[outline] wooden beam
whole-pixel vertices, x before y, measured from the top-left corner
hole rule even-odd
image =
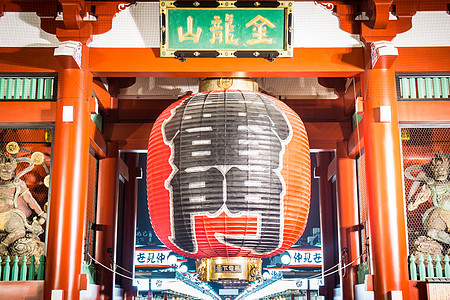
[[[307,132],[310,145],[310,149],[319,150],[326,150],[331,151],[336,149],[336,143],[343,141],[349,137],[351,131],[350,124],[346,122],[305,122],[304,124]]]
[[[91,48],[90,57],[90,70],[97,76],[124,77],[138,77],[142,76],[159,77],[211,77],[216,76],[220,77],[227,76],[270,77],[294,77],[298,76],[317,77],[349,77],[354,76],[364,71],[363,62],[363,48],[294,48],[294,58],[278,58],[272,63],[262,58],[188,58],[184,63],[174,58],[159,58],[159,48]],[[123,57],[127,59],[117,59]]]
[[[148,140],[153,123],[108,123],[104,125],[104,133],[107,139],[118,144],[120,150],[125,151],[147,151],[148,147]]]
[[[364,147],[363,128],[363,120],[362,119],[356,128],[351,134],[348,140],[347,145],[347,153],[350,158],[356,158],[358,154],[359,154]]]
[[[118,164],[119,174],[126,180],[124,181],[129,181],[129,171],[128,167],[124,161],[119,156],[118,160]]]
[[[111,123],[104,126],[104,132],[107,139],[118,144],[121,151],[148,151],[148,140],[153,123]],[[350,125],[342,122],[306,122],[305,126],[308,136],[310,145],[310,149],[327,150],[334,150],[336,147],[336,143],[344,140],[350,135]]]
[[[99,158],[105,158],[106,156],[106,150],[107,144],[105,139],[103,135],[99,130],[93,121],[91,120],[89,127],[90,137],[90,146]]]
[[[92,87],[95,94],[96,95],[103,110],[107,110],[111,109],[111,103],[112,101],[111,96],[104,85],[100,80],[94,78]]]

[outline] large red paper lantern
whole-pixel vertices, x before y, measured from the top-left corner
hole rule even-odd
[[[147,183],[149,212],[152,224],[158,237],[167,247],[184,256],[193,258],[242,256],[263,258],[280,253],[288,249],[299,239],[305,227],[309,210],[310,186],[310,151],[306,132],[300,117],[282,102],[272,97],[252,91],[223,90],[195,94],[181,99],[166,109],[155,122],[149,139],[147,163]]]

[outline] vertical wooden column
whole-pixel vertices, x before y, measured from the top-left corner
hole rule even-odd
[[[118,166],[119,152],[117,143],[108,143],[107,157],[99,161],[98,190],[97,215],[96,224],[96,239],[95,258],[100,262],[106,266],[110,266],[111,260],[110,254],[114,259],[116,248],[116,225],[117,217],[118,185],[119,175]],[[101,293],[102,299],[112,299],[114,286],[115,276],[112,272],[100,266],[97,273],[98,277],[98,282],[101,286]],[[108,248],[112,251],[108,254]]]
[[[328,166],[331,160],[330,152],[320,152],[318,155],[318,165],[315,176],[319,175],[319,192],[320,214],[321,233],[323,257],[323,270],[326,270],[336,265],[338,261],[337,248],[337,237],[333,228],[336,226],[335,221],[334,209],[331,184],[328,179]],[[333,291],[337,284],[336,276],[334,275],[324,277],[324,293],[325,299],[333,299]]]
[[[375,299],[385,299],[390,291],[402,291],[404,299],[409,299],[406,234],[405,223],[405,213],[403,200],[401,158],[396,96],[395,74],[393,69],[374,69],[364,71],[364,131],[366,170],[366,176],[369,214],[373,263]]]
[[[126,160],[129,172],[129,180],[125,185],[125,209],[124,214],[123,243],[123,267],[128,270],[132,271],[134,267],[134,259],[136,235],[137,205],[138,196],[137,195],[137,176],[140,176],[139,161],[139,157],[137,153],[127,153]],[[131,300],[133,297],[136,290],[132,283],[132,281],[128,279],[123,279],[123,288],[125,292],[125,298]],[[131,274],[125,274],[130,277],[131,277]]]
[[[88,104],[91,93],[92,76],[89,72],[87,66],[89,59],[89,51],[83,44],[82,55],[82,68],[71,67],[69,63],[71,58],[66,62],[67,57],[59,58],[63,67],[58,74],[58,93],[53,150],[51,193],[48,224],[47,255],[45,289],[45,299],[51,299],[52,291],[56,294],[63,295],[63,299],[79,299],[79,279],[83,256],[84,223],[86,215],[89,157],[89,127],[90,117]]]
[[[337,192],[338,196],[337,201],[338,218],[340,237],[340,253],[345,253],[345,258],[343,264],[348,264],[356,259],[359,255],[358,231],[359,226],[357,192],[356,161],[347,156],[346,143],[341,142],[337,144],[336,152],[337,162],[336,168],[337,186]],[[341,273],[341,286],[343,299],[355,299],[354,287],[357,282],[357,260],[353,264],[346,268]]]

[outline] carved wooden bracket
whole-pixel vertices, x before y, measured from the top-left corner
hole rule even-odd
[[[86,13],[84,0],[59,0],[62,6],[63,20],[64,25],[66,30],[76,30],[81,28],[81,24],[83,21],[83,17]]]
[[[341,29],[352,34],[360,34],[362,40],[368,43],[380,40],[391,40],[399,33],[407,31],[411,28],[411,18],[417,12],[417,7],[409,5],[411,3],[401,2],[394,0],[367,0],[358,2],[336,1],[334,12],[339,16]]]
[[[393,0],[372,0],[373,4],[373,8],[371,21],[373,21],[373,29],[386,29],[388,25],[389,21],[390,9]]]

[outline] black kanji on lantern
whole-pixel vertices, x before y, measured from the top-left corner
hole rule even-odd
[[[292,129],[286,117],[270,97],[258,93],[233,91],[197,94],[184,100],[181,104],[172,110],[171,117],[164,122],[162,129],[165,143],[169,145],[172,151],[170,160],[173,170],[165,185],[170,190],[172,227],[172,242],[180,249],[192,253],[197,251],[194,228],[194,219],[196,215],[205,215],[215,217],[224,212],[230,216],[249,215],[256,215],[258,219],[257,235],[235,235],[216,233],[216,238],[223,243],[243,249],[248,249],[261,254],[276,250],[282,244],[282,198],[285,193],[285,184],[280,172],[283,161],[284,146],[288,143],[292,135]]]

